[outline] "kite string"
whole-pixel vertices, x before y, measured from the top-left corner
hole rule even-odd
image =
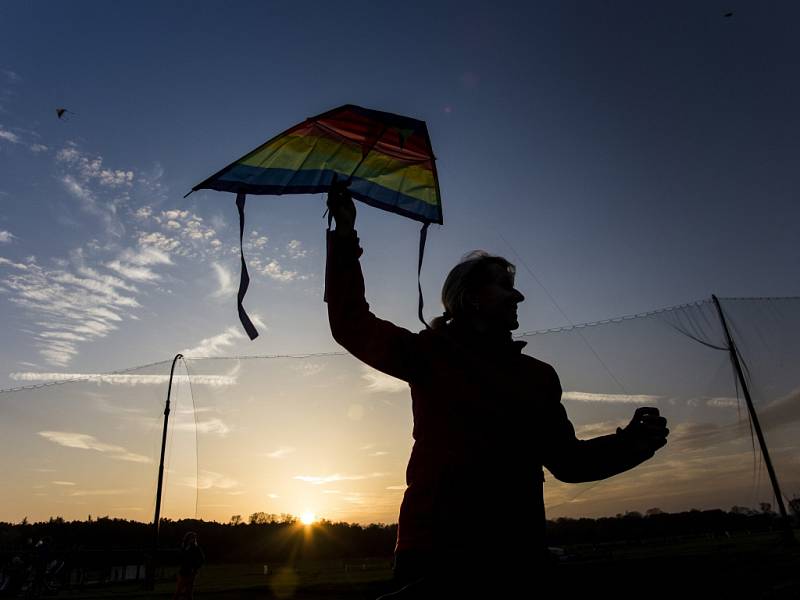
[[[536,282],[544,291],[547,296],[562,316],[578,334],[581,339],[603,368],[624,394],[629,395],[628,391],[624,385],[614,374],[575,324],[567,315],[556,300],[528,265],[526,261],[519,255],[511,243],[499,232],[499,236],[510,249],[516,258]]]

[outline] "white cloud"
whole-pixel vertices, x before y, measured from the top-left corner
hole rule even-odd
[[[224,438],[232,429],[219,418],[213,418],[205,421],[198,421],[196,424],[192,422],[176,423],[173,428],[179,431],[196,432],[206,434],[214,434]],[[194,379],[192,376],[191,380],[194,384]]]
[[[197,479],[190,477],[183,478],[182,484],[191,487],[196,487],[201,490],[216,489],[230,490],[238,486],[239,482],[220,473],[209,471],[201,471]]]
[[[13,372],[9,374],[9,378],[16,381],[39,382],[69,381],[74,380],[85,381],[100,384],[123,385],[129,386],[150,385],[162,386],[168,383],[169,375],[163,375],[124,373],[109,374],[95,373],[41,372]],[[201,375],[197,374],[190,377],[185,375],[176,375],[172,378],[174,383],[190,383],[194,385],[207,385],[213,387],[236,385],[238,378],[231,374],[217,375],[209,374]]]
[[[138,241],[139,245],[145,247],[152,247],[161,250],[162,252],[169,253],[176,251],[181,245],[181,241],[177,239],[169,237],[159,232],[153,232],[147,233],[143,232],[139,234]]]
[[[68,481],[61,481],[57,480],[55,481],[51,481],[51,484],[61,486],[73,486],[78,485],[74,482]]]
[[[64,269],[46,270],[32,261],[25,265],[12,263],[3,259],[0,264],[6,263],[22,272],[8,275],[1,281],[11,293],[10,301],[36,315],[40,320],[35,323],[42,329],[34,338],[42,356],[51,364],[65,366],[77,353],[77,343],[105,337],[118,328],[118,324],[131,310],[139,307],[139,303],[131,293],[136,291],[135,287],[112,275],[104,274],[80,264],[74,271]]]
[[[385,473],[374,472],[374,473],[359,475],[346,475],[336,474],[321,476],[316,476],[298,475],[293,477],[293,479],[298,480],[315,485],[322,485],[335,482],[344,481],[353,481],[384,477]]]
[[[715,397],[707,399],[706,403],[707,406],[718,408],[735,408],[739,406],[739,401],[737,398],[723,397]]]
[[[27,270],[28,266],[24,264],[20,263],[16,263],[9,260],[3,257],[0,257],[0,265],[4,265],[20,270]]]
[[[75,169],[84,183],[93,180],[98,181],[101,186],[110,187],[130,186],[135,178],[132,170],[116,169],[109,169],[103,168],[103,158],[99,156],[91,157],[83,153],[74,144],[57,151],[56,161]]]
[[[361,377],[367,384],[367,390],[373,393],[394,393],[403,392],[408,390],[408,383],[376,370],[366,365],[361,365],[362,372]]]
[[[285,447],[281,447],[272,452],[264,454],[268,457],[274,459],[280,459],[284,458],[295,451],[295,448],[286,446]]]
[[[276,260],[272,259],[269,263],[259,269],[259,272],[277,281],[286,282],[295,280],[298,276],[298,272],[282,268],[280,264]]]
[[[130,452],[123,447],[117,445],[101,442],[93,436],[86,434],[71,432],[47,431],[40,431],[38,434],[48,440],[59,445],[70,448],[90,450],[108,454],[110,458],[125,461],[143,463],[148,463],[152,462],[150,458],[142,455]]]
[[[237,287],[234,283],[232,273],[227,268],[216,262],[212,264],[217,280],[217,290],[212,295],[213,297],[220,298],[227,298],[233,295],[236,291]]]
[[[163,211],[162,216],[169,220],[181,219],[185,219],[189,216],[190,212],[186,210],[180,211],[182,210],[172,209],[174,210]]]
[[[21,80],[21,76],[15,72],[11,70],[4,69],[0,69],[0,73],[2,73],[6,80],[10,83],[16,83]]]
[[[151,246],[142,246],[137,250],[127,249],[115,260],[110,261],[105,264],[107,268],[111,269],[128,279],[139,282],[152,282],[160,280],[161,276],[150,268],[152,266],[173,264],[171,258],[164,250]]]
[[[48,146],[42,144],[36,143],[34,143],[29,146],[29,148],[32,152],[37,153],[43,152],[48,150]]]
[[[12,143],[20,143],[19,136],[10,131],[6,130],[0,125],[0,139],[2,139]]]
[[[75,497],[96,496],[108,496],[128,494],[137,491],[132,489],[112,488],[114,489],[76,490],[69,495]]]
[[[189,358],[194,357],[208,357],[217,355],[223,350],[233,345],[238,340],[247,338],[237,327],[231,326],[221,333],[201,340],[196,346],[181,351],[181,354]]]
[[[147,219],[152,216],[152,208],[149,206],[144,206],[139,208],[135,211],[134,216],[139,219]]]
[[[654,395],[639,395],[617,394],[607,394],[571,391],[565,391],[562,395],[562,400],[568,400],[584,402],[619,403],[642,404],[642,405],[658,403],[663,397]]]
[[[306,256],[307,252],[303,247],[301,242],[298,240],[291,240],[287,246],[287,251],[290,257],[294,259],[302,258]]]
[[[306,361],[290,366],[294,371],[299,372],[302,376],[307,377],[311,377],[315,376],[321,372],[325,369],[325,365],[321,363],[305,362]]]
[[[95,211],[94,201],[94,197],[90,190],[77,181],[75,178],[70,175],[64,175],[61,180],[69,192],[74,196],[85,203],[85,207]]]
[[[9,243],[17,236],[15,236],[8,231],[6,230],[0,230],[0,243]]]

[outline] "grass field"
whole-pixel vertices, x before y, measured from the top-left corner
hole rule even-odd
[[[800,599],[800,546],[786,547],[775,534],[756,534],[729,538],[680,540],[607,546],[599,548],[579,547],[566,549],[570,557],[556,567],[557,594],[559,598],[671,598],[683,600],[692,598]],[[264,575],[264,565],[206,565],[197,580],[196,597],[219,600],[241,598],[312,600],[333,599],[372,600],[392,589],[390,558],[359,561],[333,561],[292,565],[271,565],[269,575]],[[127,585],[92,589],[83,592],[63,591],[58,597],[71,598],[169,598],[174,590],[174,581],[160,581],[154,592],[143,592],[139,586]],[[542,583],[531,574],[530,593],[521,597],[540,598]]]

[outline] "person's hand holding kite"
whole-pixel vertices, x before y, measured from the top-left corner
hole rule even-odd
[[[348,182],[344,180],[341,181],[337,181],[332,184],[327,197],[327,207],[331,217],[336,221],[336,226],[335,231],[340,235],[350,235],[354,230],[356,215],[356,208],[351,194],[348,189]]]

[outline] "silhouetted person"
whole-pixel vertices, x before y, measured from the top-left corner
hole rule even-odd
[[[328,205],[337,227],[327,233],[326,297],[330,326],[334,339],[363,362],[411,385],[414,444],[407,470],[407,486],[401,506],[395,555],[395,576],[398,586],[408,586],[391,598],[457,597],[458,593],[483,598],[500,597],[501,592],[540,590],[548,575],[546,552],[542,465],[561,481],[576,483],[604,479],[640,464],[666,443],[666,421],[655,408],[638,408],[631,423],[617,434],[579,441],[561,403],[560,381],[552,366],[520,352],[527,343],[513,340],[510,332],[518,328],[517,305],[525,298],[514,286],[514,267],[506,259],[479,252],[470,254],[449,272],[441,292],[445,313],[432,321],[431,328],[416,334],[373,315],[368,306],[359,258],[362,252],[354,227],[356,212],[351,196],[340,186],[329,194]]]
[[[205,559],[204,553],[198,543],[198,537],[196,533],[192,532],[187,532],[184,537],[181,546],[181,558],[180,567],[177,578],[177,586],[173,599],[186,598],[190,600],[193,598],[193,593],[196,576]]]

